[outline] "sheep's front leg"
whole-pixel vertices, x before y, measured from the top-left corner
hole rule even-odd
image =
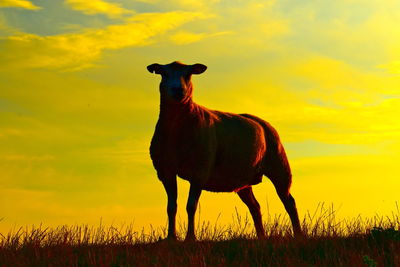
[[[186,241],[195,240],[194,218],[197,207],[198,201],[200,197],[201,193],[202,190],[200,186],[193,184],[191,184],[189,194],[188,200],[186,208],[188,216],[188,225],[187,234],[185,240]]]
[[[170,178],[162,181],[166,191],[168,198],[167,210],[168,218],[168,234],[167,239],[177,240],[176,239],[176,225],[175,220],[176,222],[177,204],[177,182],[176,177],[172,177]]]

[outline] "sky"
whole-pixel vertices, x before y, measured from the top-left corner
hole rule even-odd
[[[166,226],[166,194],[153,169],[148,148],[159,113],[159,77],[146,71],[146,66],[153,63],[166,64],[176,60],[189,64],[200,63],[209,66],[205,73],[194,77],[194,101],[209,108],[229,112],[254,114],[268,121],[278,130],[288,155],[293,174],[292,193],[296,200],[301,219],[309,211],[314,211],[319,203],[333,205],[339,218],[350,218],[358,216],[389,215],[396,209],[400,179],[397,169],[400,156],[400,2],[393,0],[339,0],[335,1],[253,0],[64,0],[0,0],[0,232],[27,225],[97,224],[101,221],[115,225],[132,223],[136,228]],[[200,220],[229,223],[236,208],[244,217],[248,210],[235,193],[203,193],[200,199]],[[253,188],[265,215],[285,214],[284,210],[270,181],[265,177],[262,183]],[[178,222],[186,222],[185,204],[190,184],[179,179]]]

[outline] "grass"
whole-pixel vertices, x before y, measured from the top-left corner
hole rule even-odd
[[[291,226],[286,216],[267,216],[265,223],[268,237],[264,240],[256,240],[251,219],[235,214],[231,225],[217,227],[217,223],[197,222],[197,234],[199,242],[180,242],[160,241],[166,234],[166,228],[152,229],[148,232],[134,230],[132,225],[117,227],[100,225],[96,227],[90,227],[86,225],[64,226],[49,228],[42,226],[16,229],[5,235],[0,235],[0,266],[293,266],[400,266],[400,212],[394,213],[389,217],[376,216],[366,219],[359,217],[349,220],[337,220],[333,207],[326,208],[322,203],[313,214],[309,213],[303,218],[302,226],[306,236],[300,239],[292,239],[291,234]],[[178,231],[181,239],[186,230],[184,225],[180,223]]]

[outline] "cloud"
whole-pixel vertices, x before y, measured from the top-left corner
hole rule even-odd
[[[3,161],[17,161],[26,162],[45,161],[54,160],[55,157],[52,155],[33,155],[15,154],[9,154],[5,155],[0,155],[0,159]]]
[[[207,38],[211,37],[224,35],[234,33],[232,32],[227,31],[212,33],[211,34],[205,33],[196,33],[185,31],[180,31],[170,36],[170,40],[174,43],[178,45],[184,45],[200,41]]]
[[[392,61],[387,64],[383,64],[376,66],[379,68],[384,69],[390,73],[396,74],[400,74],[400,60],[394,60],[396,61]]]
[[[93,66],[95,60],[99,59],[103,51],[120,49],[128,47],[148,45],[153,42],[151,38],[176,28],[185,23],[193,20],[207,18],[203,13],[195,12],[174,11],[165,13],[146,13],[138,15],[126,20],[124,24],[111,25],[101,29],[87,29],[79,33],[71,33],[48,36],[41,36],[33,34],[23,33],[6,38],[1,41],[0,48],[1,46],[0,60],[5,68],[53,68],[67,70],[77,70]]]
[[[32,10],[36,10],[41,9],[40,7],[35,5],[31,2],[27,0],[3,0],[1,1],[0,2],[0,8],[3,7],[11,7],[22,8]]]
[[[220,0],[207,0],[209,1],[201,0],[173,0],[172,3],[174,3],[180,6],[191,9],[196,10],[208,8],[212,7],[215,4],[220,2]]]
[[[85,14],[90,15],[100,14],[104,14],[111,18],[116,18],[120,17],[125,14],[131,14],[135,12],[133,11],[122,8],[119,4],[114,3],[110,3],[102,0],[93,0],[89,1],[85,0],[66,0],[66,4],[69,5],[72,9],[76,10],[81,11]]]

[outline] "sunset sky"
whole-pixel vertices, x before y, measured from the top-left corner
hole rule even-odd
[[[269,121],[279,132],[292,166],[293,178],[292,193],[296,199],[301,219],[307,211],[314,211],[318,203],[333,204],[340,218],[361,216],[390,215],[399,200],[400,120],[400,1],[356,0],[323,1],[265,0],[64,0],[0,0],[0,220],[0,232],[8,232],[12,227],[29,225],[98,224],[100,220],[112,224],[133,223],[136,228],[166,226],[166,194],[152,166],[148,150],[159,110],[158,76],[147,72],[146,66],[153,63],[165,64],[177,60],[188,64],[201,63],[209,66],[206,72],[193,78],[195,102],[213,109],[238,113],[251,113]],[[235,194],[204,192],[200,199],[201,219],[213,221],[220,215],[220,223],[230,223],[236,206],[244,216],[248,210]],[[285,212],[269,179],[254,188],[263,213],[267,215],[267,201],[271,215]],[[178,221],[186,222],[185,206],[189,183],[179,179]]]

